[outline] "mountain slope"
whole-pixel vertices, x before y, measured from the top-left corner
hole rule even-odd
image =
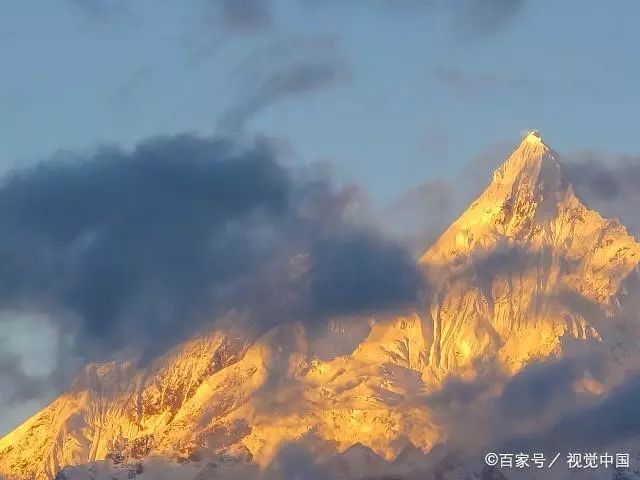
[[[434,419],[425,399],[444,379],[453,376],[474,377],[480,360],[513,374],[533,359],[563,354],[571,338],[589,342],[607,341],[610,327],[626,320],[628,304],[636,287],[640,246],[616,220],[605,220],[582,204],[564,178],[554,154],[534,131],[495,173],[491,185],[418,261],[432,284],[427,308],[401,316],[370,318],[371,332],[350,354],[327,360],[318,358],[302,325],[281,325],[254,339],[237,332],[215,331],[183,345],[141,370],[128,363],[90,364],[68,392],[0,441],[0,473],[11,479],[51,479],[64,465],[88,465],[64,470],[70,478],[111,478],[144,464],[148,471],[166,472],[179,464],[186,478],[245,478],[256,468],[270,468],[282,447],[290,442],[302,442],[331,468],[358,478],[357,463],[382,474],[387,461],[405,458],[414,446],[426,453],[448,435]]]
[[[394,363],[394,352],[362,352],[363,358],[340,357],[325,363],[309,355],[304,328],[300,325],[273,328],[246,348],[240,343],[231,351],[227,336],[213,335],[207,345],[198,341],[187,345],[157,362],[158,366],[149,372],[132,372],[116,364],[89,366],[83,377],[73,388],[0,442],[0,469],[10,478],[52,478],[61,467],[95,461],[116,455],[122,463],[134,464],[151,453],[179,462],[206,454],[224,455],[240,461],[252,459],[258,465],[267,466],[285,443],[306,437],[332,443],[343,450],[360,441],[392,459],[409,442],[429,449],[436,435],[425,420],[426,412],[407,404],[407,400],[425,389],[418,372],[409,368],[405,358]],[[398,337],[419,319],[398,319]],[[222,352],[227,354],[225,363],[206,369],[205,365],[215,365]],[[203,369],[187,368],[191,358],[198,365],[201,358]],[[208,350],[208,356],[196,356]],[[393,345],[398,338],[388,338]]]
[[[508,371],[516,371],[531,359],[559,353],[562,337],[566,334],[579,338],[599,340],[600,334],[594,321],[618,313],[624,281],[633,281],[640,258],[640,246],[617,221],[603,219],[598,213],[587,209],[575,195],[570,184],[564,181],[554,153],[545,145],[538,132],[533,132],[495,173],[492,183],[463,214],[419,260],[428,272],[436,289],[430,310],[434,323],[434,341],[428,358],[437,377],[471,368],[476,360],[496,358]]]

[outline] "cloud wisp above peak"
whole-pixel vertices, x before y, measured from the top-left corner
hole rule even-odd
[[[527,0],[461,0],[454,2],[446,2],[447,8],[451,8],[455,24],[459,32],[467,37],[472,36],[485,35],[493,33],[502,29],[509,25],[524,8]]]
[[[392,13],[402,15],[443,16],[448,22],[451,29],[460,40],[466,41],[492,35],[508,27],[526,7],[527,0],[458,0],[454,1],[446,0],[404,0],[400,1],[388,0],[372,0],[366,3],[353,0],[347,2],[331,0],[320,2],[312,0],[296,0],[301,5],[310,11],[315,9],[336,6],[354,8],[376,8],[386,14]]]
[[[249,34],[261,33],[273,28],[283,6],[300,7],[303,15],[312,14],[319,9],[327,9],[336,7],[352,9],[354,15],[363,9],[375,9],[383,14],[438,16],[444,16],[457,37],[464,41],[493,34],[509,26],[525,8],[528,0],[458,0],[454,1],[444,0],[403,0],[399,1],[385,0],[372,0],[366,3],[355,0],[342,1],[326,0],[320,2],[313,0],[289,0],[280,4],[272,0],[207,0],[208,5],[215,7],[214,11],[221,27],[231,32]]]
[[[334,38],[326,36],[316,36],[304,37],[295,36],[282,39],[278,39],[264,47],[254,50],[234,72],[234,83],[238,85],[236,100],[228,107],[219,122],[219,127],[221,131],[235,135],[242,131],[248,122],[260,112],[283,101],[317,93],[344,82],[349,77],[348,68],[338,43]]]
[[[221,21],[226,28],[242,32],[252,32],[261,31],[271,26],[273,19],[271,6],[267,0],[212,0],[218,4]]]

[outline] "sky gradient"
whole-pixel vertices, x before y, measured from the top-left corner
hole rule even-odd
[[[244,116],[244,131],[273,136],[288,142],[301,161],[329,160],[341,177],[364,185],[376,200],[384,202],[427,177],[452,173],[467,160],[501,142],[516,143],[522,132],[534,128],[542,129],[548,143],[561,152],[587,148],[624,153],[637,153],[636,117],[640,102],[637,92],[640,68],[635,59],[640,34],[633,24],[640,13],[640,5],[632,0],[616,2],[614,10],[608,2],[590,0],[559,2],[552,1],[490,0],[486,9],[466,0],[449,7],[433,2],[373,2],[288,0],[275,2],[267,8],[265,2],[239,0],[235,12],[221,0],[193,0],[182,2],[76,0],[43,4],[18,1],[5,2],[0,27],[0,161],[3,169],[39,160],[60,149],[84,149],[105,141],[126,146],[151,135],[189,131],[211,134],[219,132],[221,118],[240,106],[266,78],[309,60],[333,69],[332,76],[294,92],[275,94]]]

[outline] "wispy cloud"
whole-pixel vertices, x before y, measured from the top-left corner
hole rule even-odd
[[[114,99],[118,101],[122,101],[129,98],[148,81],[154,76],[154,68],[150,65],[144,65],[135,70],[131,76],[121,85],[115,93]]]
[[[263,30],[271,26],[273,19],[272,6],[268,0],[212,0],[220,10],[218,11],[223,26],[229,29],[244,32],[254,32]]]
[[[455,1],[444,1],[445,7],[449,9],[453,16],[453,22],[459,33],[464,38],[475,37],[494,33],[506,27],[513,22],[528,2],[525,0],[459,0]]]
[[[640,192],[637,187],[640,183],[640,156],[627,154],[621,155],[614,155],[591,151],[578,151],[566,156],[563,163],[566,179],[571,182],[580,198],[590,207],[595,209],[607,217],[612,218],[619,218],[639,239],[640,235],[640,219],[637,214],[640,209]]]
[[[361,2],[357,0],[338,1],[334,0],[286,0],[289,6],[303,6],[303,11],[312,15],[316,10],[334,7],[344,7],[363,10],[380,9],[399,14],[432,16],[437,15],[446,16],[457,36],[464,40],[490,35],[507,27],[515,20],[527,4],[527,0],[404,0],[400,1],[388,0],[372,0],[368,2]],[[277,3],[270,0],[206,0],[216,7],[222,26],[241,32],[252,33],[264,30],[272,26],[277,16]]]
[[[319,2],[312,0],[295,0],[312,10],[329,6],[336,6],[367,9],[376,8],[403,15],[422,15],[426,17],[443,16],[458,39],[465,41],[471,40],[497,33],[513,23],[529,2],[525,0],[406,0],[399,1],[391,0],[372,0],[368,2],[361,2],[357,0],[338,1],[330,0]]]
[[[260,112],[282,101],[319,92],[342,82],[348,77],[348,71],[337,44],[331,37],[316,37],[290,38],[269,44],[266,48],[260,48],[253,52],[234,73],[235,83],[239,85],[236,101],[228,109],[222,117],[219,124],[222,131],[236,133],[242,130],[248,121]]]

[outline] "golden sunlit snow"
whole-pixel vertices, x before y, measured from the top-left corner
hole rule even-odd
[[[474,378],[479,360],[512,375],[534,359],[560,356],[570,339],[587,342],[604,342],[606,322],[617,317],[624,306],[627,279],[636,271],[640,258],[640,246],[616,220],[607,220],[581,203],[565,180],[555,155],[536,131],[529,134],[509,159],[495,172],[491,184],[418,260],[431,284],[425,309],[393,317],[373,317],[369,334],[351,354],[324,361],[314,355],[303,324],[277,326],[257,339],[235,331],[217,331],[184,344],[141,372],[126,364],[89,365],[68,392],[0,441],[0,473],[11,479],[51,479],[63,466],[87,464],[120,455],[128,462],[143,460],[147,469],[164,459],[182,467],[186,478],[211,478],[196,461],[209,451],[233,460],[224,478],[247,478],[252,469],[267,467],[285,443],[307,438],[319,458],[343,451],[348,458],[369,455],[369,449],[389,461],[413,447],[426,452],[448,436],[423,399],[450,377]],[[576,388],[598,395],[604,387],[587,375]],[[106,464],[95,463],[96,472],[106,469]]]

